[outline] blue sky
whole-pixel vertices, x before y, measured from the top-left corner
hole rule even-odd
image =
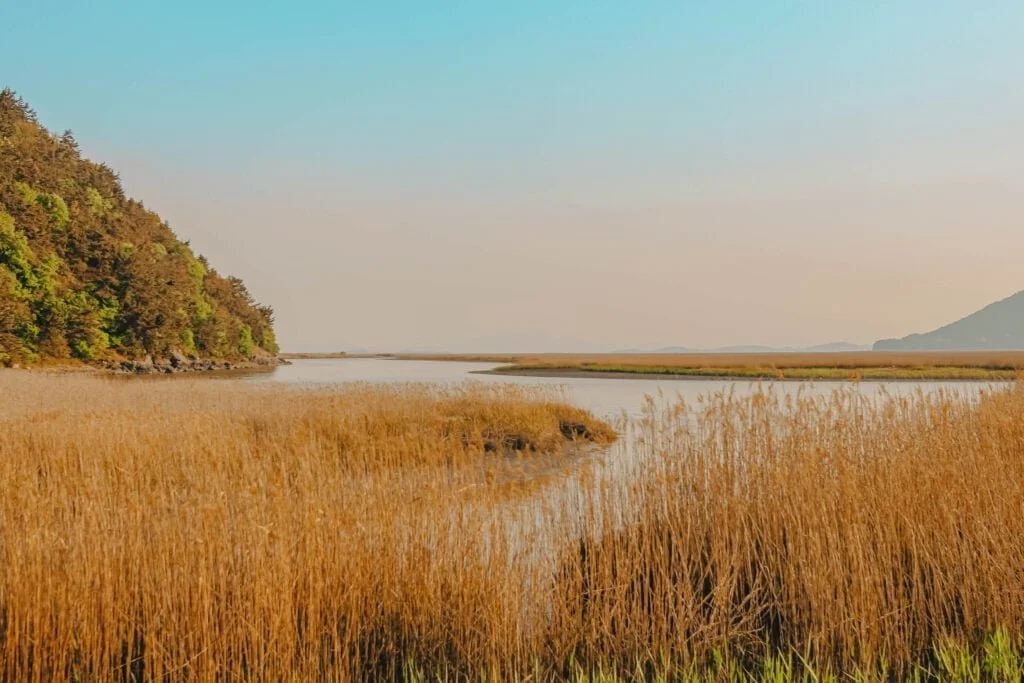
[[[907,2],[590,2],[447,3],[35,2],[0,7],[0,80],[28,99],[48,128],[72,128],[87,154],[120,170],[127,190],[155,209],[222,270],[239,274],[278,311],[282,338],[288,346],[596,348],[668,344],[808,343],[843,338],[865,341],[934,326],[1023,287],[1012,260],[981,245],[995,243],[1020,253],[1020,191],[1024,5],[1019,3]]]

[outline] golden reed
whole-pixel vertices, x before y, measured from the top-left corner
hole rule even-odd
[[[208,380],[127,381],[10,371],[0,378],[0,673],[4,680],[356,680],[382,678],[562,679],[602,670],[622,677],[760,676],[765,662],[797,660],[805,670],[895,678],[940,671],[946,653],[984,649],[994,633],[1003,634],[1015,653],[1024,625],[1024,389],[1014,388],[975,399],[949,393],[868,399],[850,389],[825,399],[720,395],[699,406],[653,409],[612,448],[612,456],[632,461],[629,479],[610,475],[612,462],[509,490],[517,472],[529,481],[533,462],[582,460],[566,449],[567,437],[608,443],[610,430],[584,412],[558,404],[557,396],[509,387],[354,387],[336,390],[295,390]]]

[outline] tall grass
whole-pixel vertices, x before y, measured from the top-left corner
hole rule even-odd
[[[680,410],[648,420],[644,436],[650,468],[639,481],[635,522],[615,531],[588,535],[565,555],[552,627],[563,653],[616,670],[628,670],[641,658],[651,667],[691,665],[714,668],[721,657],[755,671],[763,662],[791,655],[816,672],[858,672],[899,677],[948,672],[951,652],[983,652],[993,634],[1001,634],[1017,654],[1024,628],[1024,396],[1020,387],[973,400],[946,393],[869,400],[854,392],[839,392],[827,399],[788,399],[766,393],[743,399],[719,395],[697,414]]]
[[[480,488],[497,489],[493,462],[518,462],[506,443],[550,451],[565,443],[564,425],[597,441],[610,439],[609,429],[582,412],[510,387],[454,389],[356,387],[338,392],[277,390],[206,381],[113,381],[7,372],[0,374],[0,557],[0,669],[5,680],[206,678],[230,676],[261,680],[329,678],[391,670],[413,656],[429,661],[471,662],[484,655],[495,658],[506,634],[525,630],[518,591],[522,581],[511,551],[492,541],[486,515],[464,515],[460,509]]]
[[[373,678],[604,679],[647,677],[775,679],[846,674],[884,678],[978,676],[1007,681],[1019,667],[1024,607],[1024,387],[973,398],[950,394],[867,399],[850,390],[824,399],[720,395],[693,407],[652,408],[605,457],[582,456],[566,437],[609,442],[608,428],[550,395],[509,388],[356,387],[337,391],[294,391],[207,381],[142,382],[0,373],[0,674],[4,680],[369,679]],[[570,463],[569,474],[549,476],[561,463]]]

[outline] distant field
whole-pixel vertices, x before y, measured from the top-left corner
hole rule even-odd
[[[865,352],[834,353],[674,354],[400,354],[391,357],[414,360],[479,361],[505,364],[498,372],[517,374],[571,375],[585,373],[624,374],[702,378],[720,377],[733,378],[807,380],[968,380],[999,381],[1016,379],[1024,369],[1024,351],[968,352]]]

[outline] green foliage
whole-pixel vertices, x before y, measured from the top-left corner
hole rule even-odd
[[[55,228],[63,230],[70,223],[70,214],[67,204],[61,196],[55,193],[42,192],[23,182],[16,182],[14,186],[21,198],[22,203],[27,209],[37,205],[42,208]]]
[[[240,330],[239,339],[238,350],[241,355],[246,358],[251,358],[253,354],[255,346],[251,328],[247,325],[242,325]]]
[[[16,278],[21,288],[15,293],[21,293],[27,290],[33,290],[38,284],[33,264],[35,257],[28,243],[27,237],[16,229],[13,218],[7,213],[0,211],[0,265],[6,266]]]
[[[207,269],[200,260],[194,257],[191,253],[185,250],[184,257],[188,274],[193,283],[196,292],[202,292],[204,281],[207,273]]]
[[[263,327],[261,339],[257,340],[260,347],[271,353],[275,354],[279,352],[280,350],[275,334],[272,327]]]
[[[56,194],[39,194],[36,201],[41,206],[45,209],[50,216],[51,221],[56,228],[61,229],[65,229],[70,221],[70,215],[68,207],[63,198]]]
[[[214,308],[213,304],[206,294],[201,294],[194,302],[194,310],[195,308],[194,318],[196,322],[201,324],[210,319],[213,314]]]
[[[39,329],[35,324],[23,288],[14,274],[6,265],[0,264],[0,365],[8,365],[28,360],[34,356],[34,342],[38,337]]]
[[[49,254],[39,262],[39,264],[35,271],[37,283],[36,288],[37,292],[45,296],[51,297],[56,296],[60,286],[58,280],[60,271],[64,265],[63,261],[55,254]]]
[[[185,328],[181,334],[181,350],[187,354],[191,355],[196,353],[196,347],[194,334],[191,328]]]
[[[943,643],[938,646],[935,653],[942,680],[965,683],[982,680],[982,662],[970,648],[951,640]]]
[[[86,191],[86,204],[93,215],[100,217],[106,216],[113,210],[113,202],[109,199],[104,198],[95,188],[89,187]]]
[[[1021,659],[1021,652],[1005,628],[999,628],[987,636],[983,645],[984,655],[984,669],[989,680],[1004,681],[1019,681],[1024,680],[1024,663]]]
[[[15,188],[20,196],[23,204],[28,207],[36,204],[39,193],[26,183],[22,182],[15,182]]]
[[[72,350],[75,357],[86,360],[92,360],[96,358],[98,353],[96,349],[94,349],[84,340],[79,339],[72,343]]]
[[[125,196],[116,174],[109,168],[82,158],[72,135],[55,136],[41,127],[28,107],[9,90],[0,92],[0,364],[31,362],[41,357],[73,357],[90,360],[113,356],[137,357],[148,354],[159,357],[176,350],[201,357],[250,358],[258,348],[275,353],[272,310],[256,303],[240,280],[222,277],[175,235],[160,217]]]
[[[227,356],[230,352],[230,347],[228,343],[228,335],[226,330],[223,325],[214,325],[213,334],[213,340],[209,347],[214,354],[218,356]]]

